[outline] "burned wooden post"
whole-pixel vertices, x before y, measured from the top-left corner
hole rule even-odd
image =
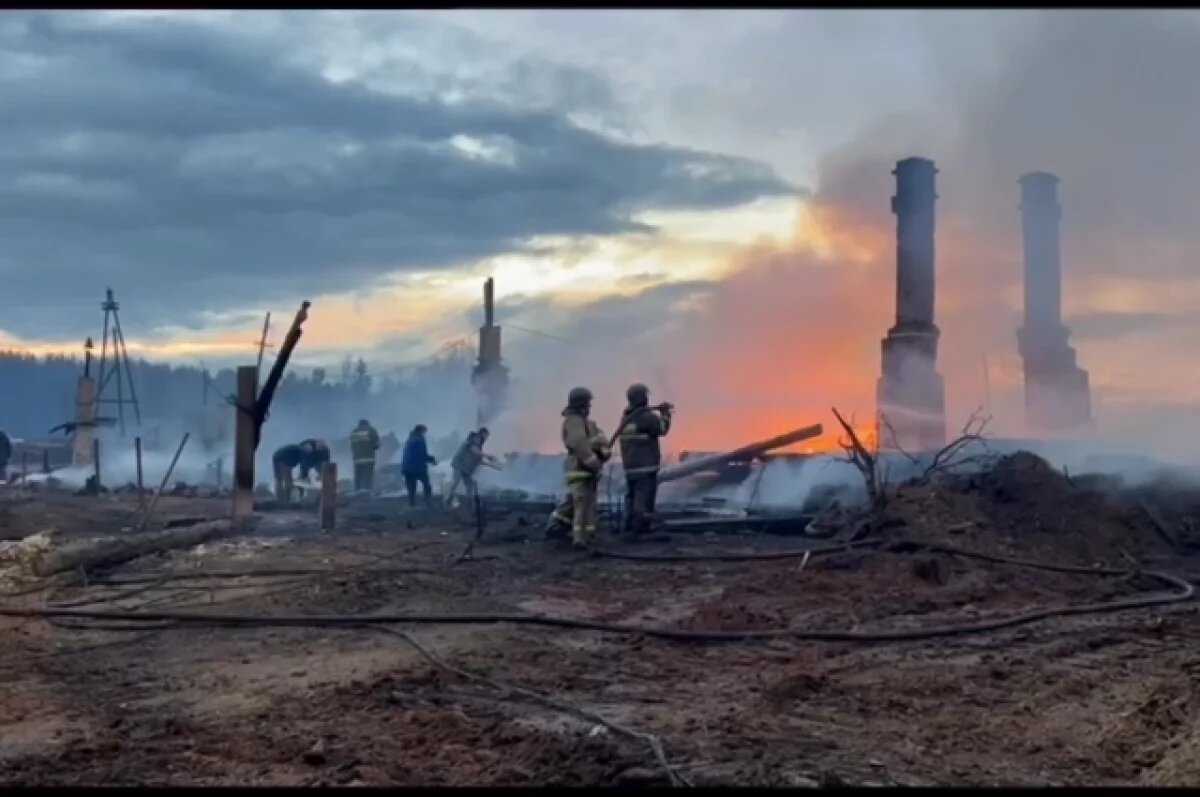
[[[140,436],[136,436],[134,442],[135,448],[136,470],[136,485],[138,493],[138,501],[140,507],[144,502],[143,462],[143,456],[142,441]]]
[[[476,530],[475,539],[477,541],[481,540],[485,529],[485,518],[483,508],[482,500],[477,491],[473,498],[475,517]]]
[[[327,462],[322,465],[321,474],[321,489],[319,507],[319,511],[321,527],[324,531],[333,531],[336,524],[337,482],[337,465],[333,462]]]
[[[22,450],[21,463],[22,483],[23,485],[27,483],[28,470],[28,466],[27,462],[28,458],[28,450]]]
[[[256,449],[261,435],[261,427],[265,423],[274,394],[282,378],[290,357],[302,334],[302,326],[307,317],[307,310],[311,305],[309,301],[304,301],[285,337],[275,361],[255,404],[255,428],[254,445]]]
[[[42,456],[43,463],[42,464],[42,470],[43,474],[50,474],[51,470],[49,456],[49,449],[43,449]]]
[[[265,317],[264,324],[258,350],[258,356],[256,366],[261,374],[264,351],[266,346],[270,325],[270,319],[271,315],[268,311]]]
[[[94,467],[94,489],[96,494],[99,494],[101,489],[101,470],[100,447],[100,442],[98,438],[93,438],[92,443],[92,455]]]
[[[247,517],[253,512],[254,468],[255,454],[261,438],[261,430],[268,416],[271,402],[292,354],[302,334],[302,327],[311,303],[304,300],[287,333],[261,391],[258,390],[258,366],[242,366],[237,369],[236,419],[233,500],[233,516],[235,520]]]
[[[237,369],[237,392],[235,410],[235,439],[233,505],[232,515],[235,520],[247,517],[253,512],[254,472],[255,451],[257,446],[256,409],[258,378],[257,366],[242,366]]]

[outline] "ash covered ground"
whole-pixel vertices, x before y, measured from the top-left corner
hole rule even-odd
[[[287,627],[252,624],[233,627],[58,617],[0,619],[0,781],[7,785],[568,785],[1107,784],[1196,785],[1200,779],[1200,624],[1193,600],[1131,610],[1057,617],[989,632],[869,643],[795,638],[716,640],[497,623]],[[542,515],[516,507],[489,517],[483,541],[467,549],[475,530],[465,515],[408,511],[397,503],[359,500],[341,509],[338,532],[323,535],[310,511],[263,513],[252,533],[219,536],[198,545],[45,576],[47,557],[80,542],[138,538],[137,519],[136,499],[9,491],[0,503],[0,575],[4,606],[279,616],[414,614],[548,615],[595,622],[702,633],[778,629],[866,632],[969,626],[992,618],[1171,593],[1171,586],[1132,571],[1159,570],[1190,577],[1200,566],[1188,533],[1200,515],[1200,491],[1182,483],[1127,489],[1104,480],[1066,476],[1032,455],[1018,453],[983,472],[899,489],[875,546],[789,558],[730,561],[697,558],[720,552],[766,554],[845,543],[855,524],[824,539],[731,532],[666,534],[636,546],[605,538],[604,550],[641,559],[590,556],[541,542]],[[155,524],[226,515],[227,499],[165,498]],[[938,552],[948,547],[1103,572],[1054,572]]]

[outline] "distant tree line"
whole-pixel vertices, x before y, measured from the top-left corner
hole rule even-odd
[[[359,417],[369,418],[384,430],[394,428],[401,436],[417,423],[440,423],[444,429],[470,423],[474,399],[469,377],[474,354],[471,345],[456,341],[422,363],[374,372],[367,361],[346,356],[337,375],[331,376],[325,368],[303,369],[289,368],[280,384],[272,408],[268,438],[346,434]],[[74,418],[75,389],[84,366],[80,357],[53,355],[39,357],[18,351],[0,351],[0,428],[18,438],[46,438],[50,429]],[[230,367],[211,373],[199,366],[163,364],[139,360],[130,363],[131,378],[139,403],[143,429],[166,422],[172,425],[184,416],[225,404],[235,391],[235,372]],[[101,416],[117,417],[117,405],[107,404],[101,406]],[[115,381],[110,381],[104,392],[104,398],[116,398]],[[272,363],[266,359],[260,379],[264,381]],[[132,407],[125,406],[126,421],[132,423]],[[98,364],[93,360],[92,375],[98,377]]]

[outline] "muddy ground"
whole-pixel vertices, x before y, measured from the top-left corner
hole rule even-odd
[[[0,782],[9,785],[436,785],[667,784],[668,774],[645,735],[654,736],[680,781],[698,785],[965,784],[1200,784],[1200,618],[1193,602],[1154,609],[1057,619],[990,634],[879,644],[779,640],[716,644],[672,641],[637,635],[491,624],[395,626],[441,662],[435,665],[400,634],[367,629],[141,626],[133,631],[88,621],[0,620]],[[141,559],[78,581],[2,599],[8,605],[282,614],[533,613],[691,630],[799,627],[871,630],[957,623],[1044,607],[1112,600],[1155,586],[1138,578],[1062,575],[952,557],[857,551],[803,560],[728,562],[637,562],[591,557],[538,541],[541,517],[515,515],[489,525],[484,542],[462,558],[471,530],[463,519],[387,506],[344,508],[337,533],[321,534],[308,513],[269,513],[253,535]],[[1126,503],[1054,481],[1057,501],[1035,494],[1053,479],[1019,468],[999,480],[910,490],[896,501],[900,533],[1083,566],[1135,559],[1178,572],[1200,570],[1194,556],[1169,549]],[[19,538],[51,525],[61,534],[127,533],[137,515],[127,499],[7,495],[0,507],[0,537]],[[680,535],[634,546],[606,540],[606,548],[640,553],[792,550],[805,542],[794,537]],[[215,516],[227,508],[222,501],[172,499],[162,517]],[[254,575],[183,578],[234,571]]]

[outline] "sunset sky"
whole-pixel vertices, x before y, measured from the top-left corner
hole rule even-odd
[[[1015,335],[1022,307],[1017,177],[1030,170],[1054,171],[1062,180],[1065,315],[1104,433],[1184,449],[1199,426],[1200,380],[1192,373],[1200,334],[1200,80],[1200,13],[1178,11],[467,11],[3,13],[0,17],[0,305],[0,346],[75,352],[86,335],[99,336],[104,287],[115,288],[133,353],[157,359],[251,362],[264,311],[272,311],[278,335],[302,298],[314,303],[298,362],[304,367],[361,355],[381,367],[419,359],[479,326],[481,280],[493,275],[517,404],[550,413],[574,383],[594,385],[602,412],[615,416],[627,381],[640,379],[681,405],[681,445],[715,446],[828,418],[831,403],[868,417],[894,298],[893,162],[917,154],[938,163],[938,318],[951,425],[988,401],[999,432],[1022,433]]]

